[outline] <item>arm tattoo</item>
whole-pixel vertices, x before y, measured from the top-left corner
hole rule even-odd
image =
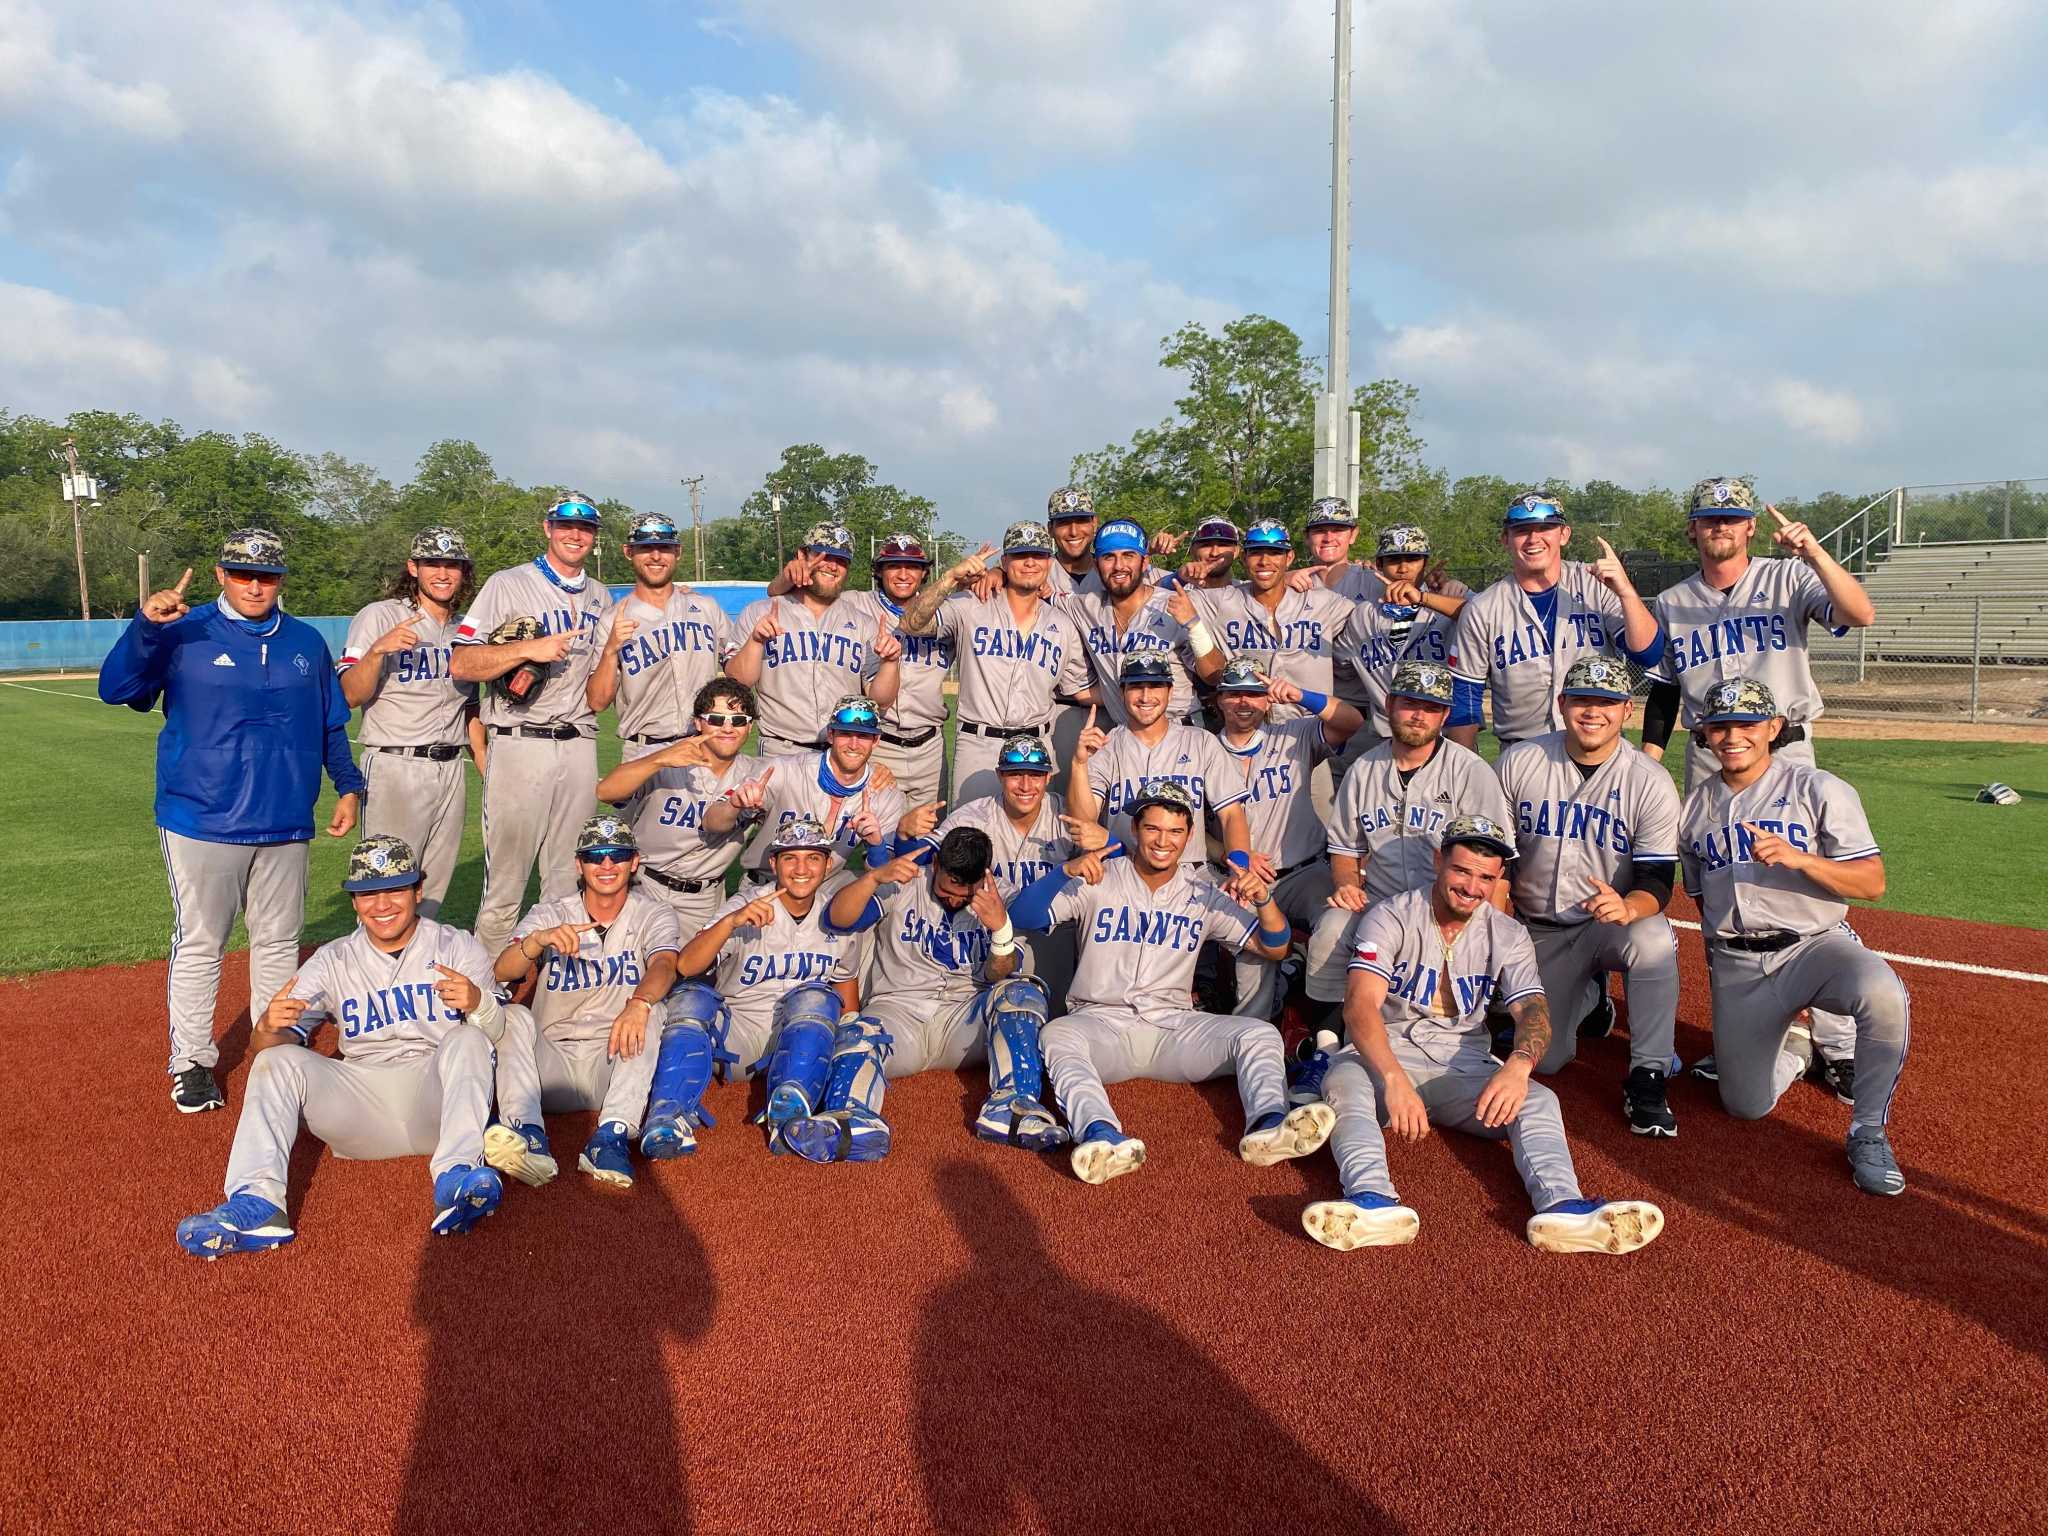
[[[1552,1033],[1549,1009],[1544,994],[1536,993],[1511,1004],[1508,1010],[1515,1024],[1513,1050],[1527,1053],[1533,1063],[1540,1062],[1550,1046]]]
[[[897,626],[905,634],[926,634],[932,632],[934,619],[940,606],[953,589],[945,573],[940,573],[925,585],[905,608]]]

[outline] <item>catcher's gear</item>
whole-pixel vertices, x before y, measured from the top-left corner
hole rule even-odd
[[[488,686],[503,699],[515,705],[528,704],[538,691],[545,675],[545,665],[523,660],[518,666],[490,681]],[[546,631],[536,618],[521,615],[505,620],[485,638],[488,644],[511,644],[540,638]]]
[[[2000,782],[1993,782],[1981,788],[1976,797],[1977,802],[2010,806],[2021,803],[2022,796],[2008,785]]]

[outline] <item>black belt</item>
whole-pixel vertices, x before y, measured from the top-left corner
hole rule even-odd
[[[1041,733],[1042,727],[1037,725],[1010,727],[989,726],[963,720],[959,723],[958,730],[967,734],[1005,740],[1025,735],[1036,735]]]
[[[1773,747],[1782,747],[1805,740],[1809,734],[1804,726],[1788,723],[1781,731],[1773,743]],[[1706,742],[1703,728],[1696,728],[1692,734],[1703,748]]]
[[[580,739],[582,735],[579,727],[567,724],[546,727],[494,725],[488,727],[493,734],[534,739],[544,739],[565,741]]]
[[[939,727],[934,726],[913,737],[899,737],[884,731],[878,733],[880,740],[900,748],[912,748],[920,746],[932,740],[939,733]]]
[[[1277,871],[1274,884],[1276,884],[1295,873],[1327,862],[1327,853],[1302,861]]]
[[[457,745],[442,744],[431,746],[410,747],[392,746],[371,746],[369,750],[384,753],[426,759],[441,762],[450,761],[460,756],[464,748]]]
[[[666,735],[662,736],[646,735],[629,735],[622,737],[624,741],[640,745],[664,745],[685,739],[682,735]]]
[[[669,889],[688,894],[700,893],[711,887],[713,882],[708,880],[684,879],[671,876],[653,868],[643,866],[640,872],[657,883]]]
[[[1719,947],[1735,951],[1764,953],[1781,951],[1802,941],[1807,935],[1786,932],[1733,937],[1715,936],[1712,942]]]

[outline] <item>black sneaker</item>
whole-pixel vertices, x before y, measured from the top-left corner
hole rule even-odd
[[[1614,1028],[1616,1017],[1611,995],[1603,989],[1595,1006],[1579,1023],[1577,1033],[1581,1039],[1599,1039],[1607,1037]]]
[[[225,1102],[210,1067],[195,1064],[172,1077],[171,1099],[178,1111],[187,1114],[222,1109]]]
[[[1853,1057],[1839,1060],[1830,1060],[1816,1056],[1807,1074],[1807,1080],[1832,1092],[1839,1102],[1853,1106],[1854,1098],[1855,1063]]]
[[[1676,1139],[1678,1132],[1675,1118],[1666,1100],[1666,1073],[1650,1067],[1636,1067],[1630,1071],[1624,1085],[1624,1110],[1632,1130],[1637,1135]]]

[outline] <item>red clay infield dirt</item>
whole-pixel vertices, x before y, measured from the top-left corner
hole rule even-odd
[[[540,1192],[518,1186],[475,1236],[429,1240],[425,1162],[347,1163],[302,1140],[291,1195],[299,1241],[277,1254],[202,1264],[176,1250],[174,1221],[216,1201],[246,1071],[246,1026],[226,1022],[228,1113],[176,1116],[161,1077],[162,966],[36,977],[1,986],[11,1072],[0,1529],[27,1531],[522,1532],[918,1530],[1131,1532],[2022,1531],[2048,1526],[2048,1177],[2030,1059],[2048,989],[1909,967],[1916,1032],[1892,1130],[1911,1187],[1889,1202],[1856,1193],[1840,1152],[1847,1111],[1813,1086],[1797,1085],[1768,1122],[1736,1124],[1697,1082],[1674,1086],[1681,1139],[1652,1145],[1629,1136],[1617,1108],[1625,1042],[1593,1042],[1557,1081],[1586,1189],[1656,1199],[1669,1216],[1665,1238],[1633,1258],[1541,1256],[1521,1242],[1525,1203],[1503,1148],[1441,1134],[1395,1153],[1395,1176],[1424,1221],[1415,1247],[1336,1255],[1302,1236],[1300,1207],[1337,1190],[1329,1158],[1255,1171],[1232,1156],[1239,1114],[1228,1086],[1127,1085],[1115,1097],[1154,1157],[1136,1176],[1089,1189],[1049,1158],[976,1143],[965,1128],[982,1088],[969,1076],[927,1075],[891,1089],[898,1151],[880,1166],[826,1169],[766,1156],[736,1088],[716,1090],[703,1151],[614,1193],[572,1171],[589,1116],[552,1122],[566,1174]],[[1868,913],[1856,922],[1873,947],[2048,971],[2042,934]],[[1699,940],[1688,934],[1680,1051],[1706,1051]]]

